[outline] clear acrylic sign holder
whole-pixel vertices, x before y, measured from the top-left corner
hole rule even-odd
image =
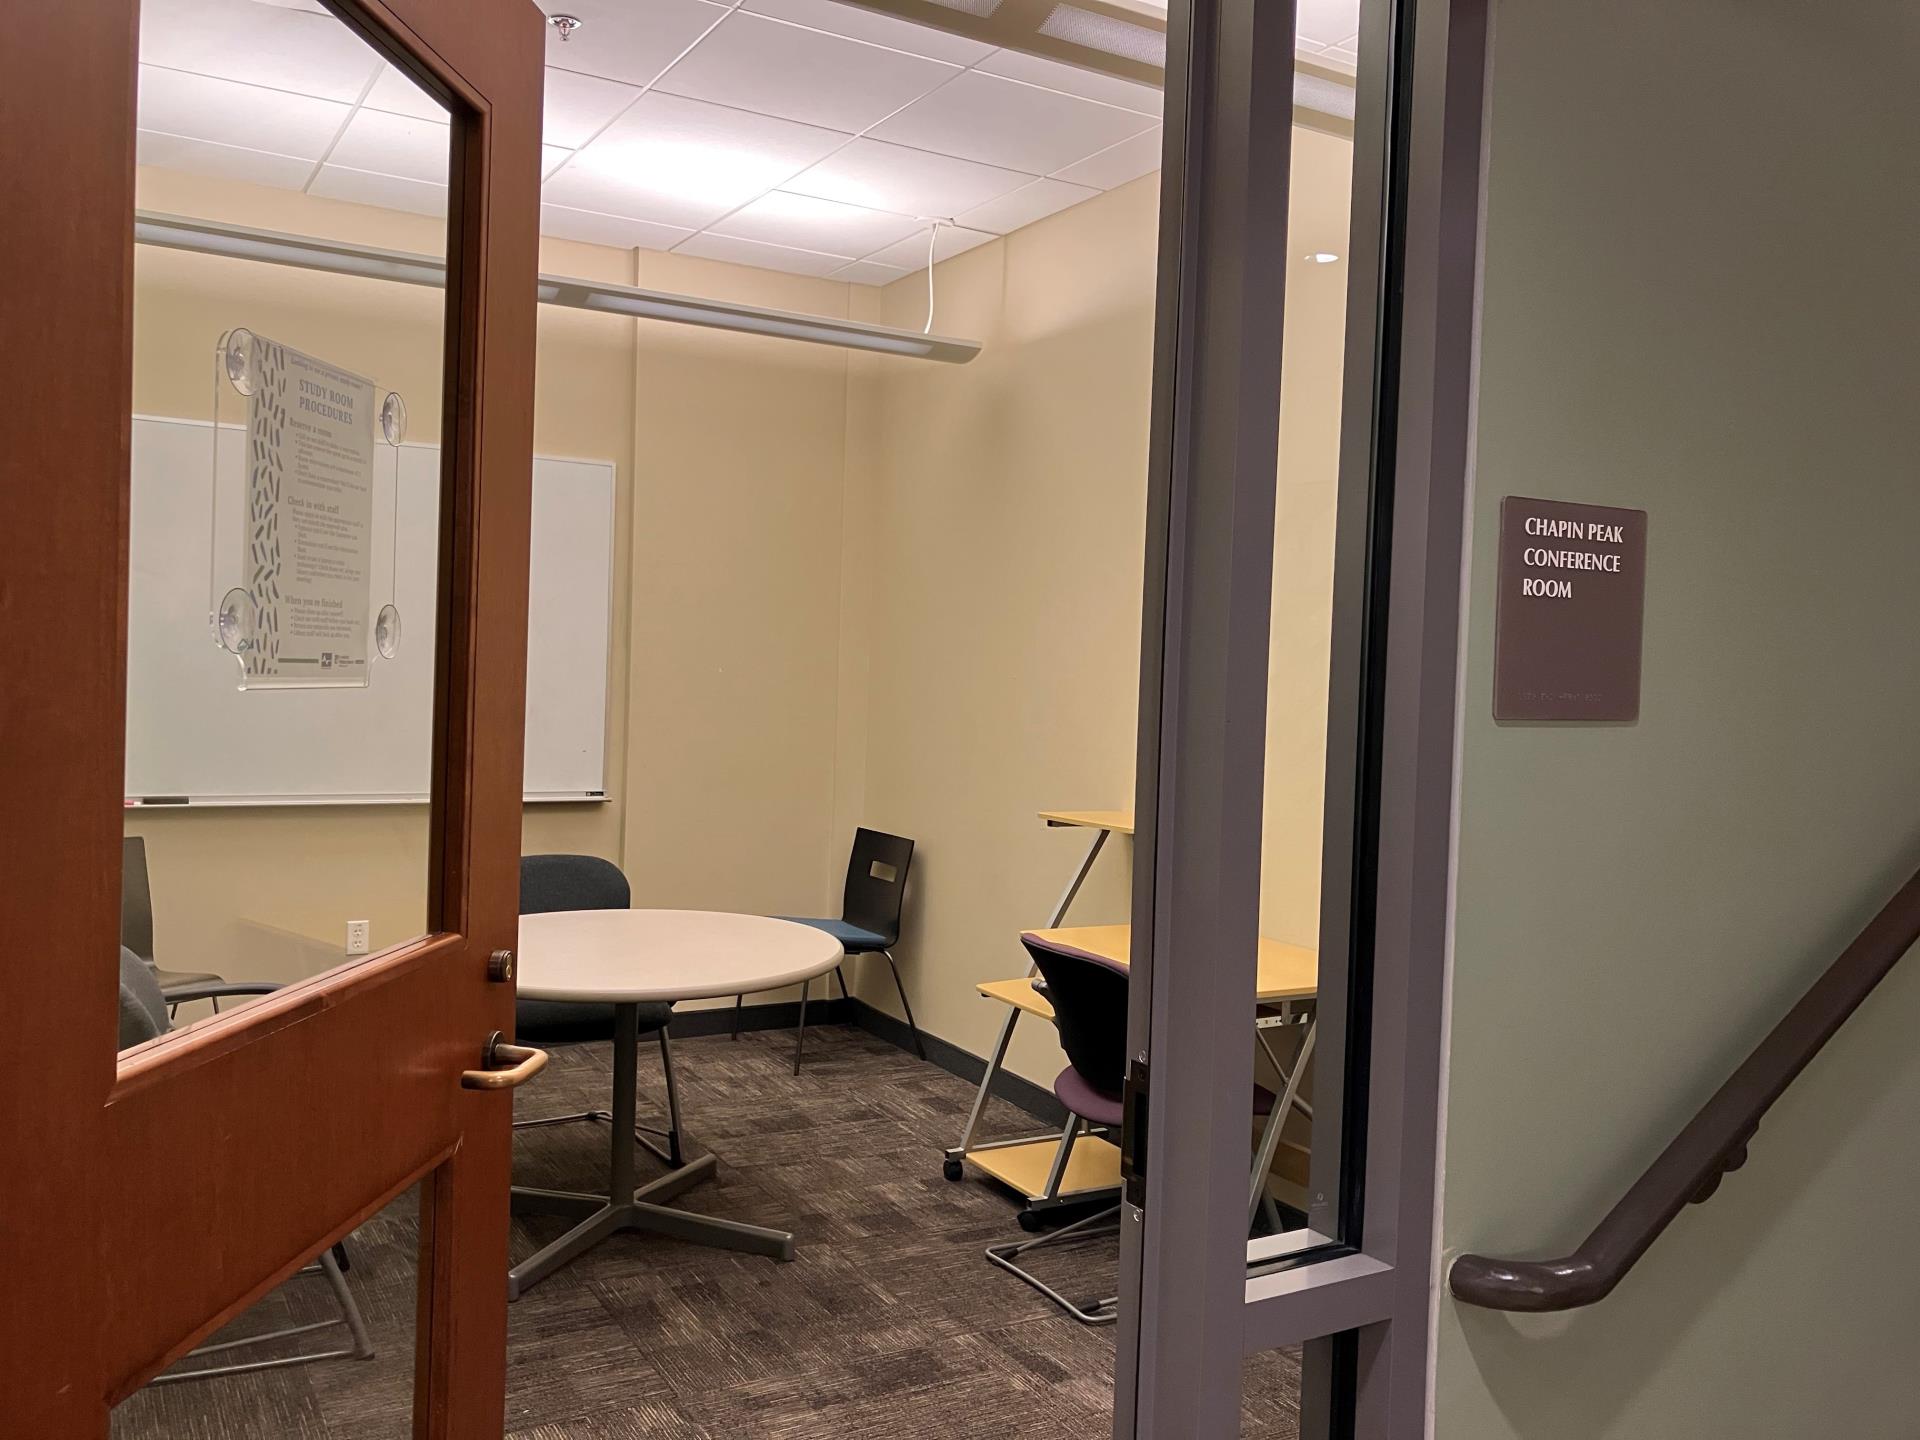
[[[238,326],[221,335],[214,349],[212,482],[209,504],[209,630],[214,643],[236,659],[240,689],[365,688],[376,661],[396,659],[402,642],[402,618],[396,602],[399,540],[399,449],[406,436],[407,408],[401,395]],[[373,558],[383,537],[389,561],[384,603],[372,614]],[[239,505],[240,541],[222,546],[222,505]],[[376,515],[374,474],[384,467],[391,487],[386,515]],[[231,431],[240,431],[238,447],[221,441]]]

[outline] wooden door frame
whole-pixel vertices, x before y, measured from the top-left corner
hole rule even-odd
[[[0,165],[14,203],[0,234],[0,330],[12,345],[11,402],[0,409],[0,648],[7,672],[0,688],[0,981],[17,1046],[0,1094],[0,1141],[9,1149],[0,1263],[12,1301],[0,1313],[0,1429],[39,1437],[105,1436],[111,1405],[379,1207],[366,1178],[378,1174],[385,1196],[424,1176],[415,1434],[464,1438],[502,1430],[510,1099],[456,1088],[492,1030],[512,1031],[512,988],[485,982],[488,952],[516,943],[524,692],[543,17],[527,0],[329,0],[341,17],[446,102],[453,117],[432,832],[427,937],[288,989],[115,1062],[115,993],[126,689],[137,0],[84,0],[20,11],[0,59]],[[298,1173],[302,1193],[286,1206],[258,1207],[227,1183],[243,1154],[258,1172]]]

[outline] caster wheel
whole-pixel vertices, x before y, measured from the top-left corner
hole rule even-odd
[[[1045,1228],[1043,1217],[1037,1212],[1029,1210],[1022,1210],[1017,1217],[1020,1228],[1029,1233],[1038,1233]]]
[[[945,1179],[951,1182],[958,1182],[962,1180],[964,1172],[963,1162],[959,1158],[949,1157],[944,1160],[942,1170]]]

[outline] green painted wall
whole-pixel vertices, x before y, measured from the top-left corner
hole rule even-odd
[[[1808,0],[1506,0],[1495,7],[1484,294],[1442,1225],[1444,1253],[1559,1254],[1573,1245],[1920,859],[1920,98],[1920,11],[1907,0],[1831,5]],[[1610,1300],[1577,1316],[1515,1319],[1439,1301],[1436,1430],[1439,1440],[1920,1436],[1920,960],[1910,957],[1770,1115],[1743,1170],[1708,1204],[1685,1213]],[[1490,717],[1495,536],[1500,497],[1513,492],[1645,508],[1651,513],[1643,717],[1630,726],[1496,726]]]

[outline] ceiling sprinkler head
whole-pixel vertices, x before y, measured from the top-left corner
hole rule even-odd
[[[570,40],[572,33],[584,23],[577,16],[562,13],[548,16],[548,23],[557,31],[562,42]]]

